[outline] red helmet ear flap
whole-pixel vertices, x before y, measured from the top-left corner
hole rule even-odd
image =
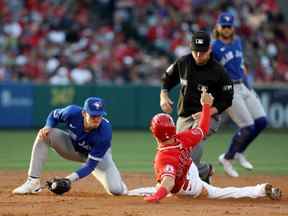
[[[153,135],[160,141],[164,141],[173,137],[176,133],[176,128],[173,120],[171,116],[167,114],[163,113],[158,113],[160,114],[156,114],[152,119],[150,125],[150,129]]]

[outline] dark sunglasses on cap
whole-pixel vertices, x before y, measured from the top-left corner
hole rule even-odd
[[[225,29],[223,28],[229,28],[229,29],[233,27],[230,25],[221,25],[221,28]]]

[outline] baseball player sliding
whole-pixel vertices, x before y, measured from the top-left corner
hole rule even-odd
[[[154,116],[151,122],[150,129],[158,144],[158,147],[154,162],[154,167],[157,184],[155,188],[140,188],[129,191],[127,195],[137,195],[150,194],[144,197],[145,200],[152,203],[157,202],[166,197],[169,193],[174,194],[188,195],[194,197],[204,196],[204,197],[221,199],[228,198],[239,198],[246,197],[255,198],[268,196],[269,198],[277,200],[281,198],[281,191],[279,188],[275,188],[270,184],[259,184],[255,186],[241,187],[231,187],[221,188],[210,185],[200,179],[197,168],[190,157],[191,148],[195,147],[206,135],[208,131],[210,122],[210,114],[211,106],[213,103],[214,98],[203,89],[201,96],[202,111],[200,120],[199,127],[187,130],[176,134],[175,125],[171,116],[168,114],[161,113]]]
[[[212,44],[212,52],[216,60],[220,62],[225,68],[233,83],[234,92],[232,106],[227,109],[227,111],[232,120],[236,123],[239,128],[232,137],[230,146],[226,152],[219,156],[219,161],[223,166],[226,173],[233,177],[239,177],[239,173],[232,167],[232,162],[235,158],[239,162],[241,166],[249,170],[253,170],[253,165],[247,160],[244,154],[249,144],[267,127],[267,119],[262,105],[254,90],[246,84],[245,86],[244,84],[246,76],[244,72],[245,70],[243,59],[242,45],[241,44],[240,38],[235,36],[234,25],[234,17],[229,13],[224,13],[220,14],[214,33],[215,40]]]
[[[53,148],[59,155],[68,160],[84,163],[79,169],[64,178],[55,178],[47,182],[49,190],[57,194],[62,194],[68,191],[71,187],[71,183],[87,176],[91,173],[98,179],[108,193],[115,195],[121,195],[127,193],[127,188],[125,184],[122,180],[119,172],[112,158],[111,148],[112,130],[111,123],[103,116],[107,115],[104,109],[103,99],[96,97],[90,97],[85,100],[83,108],[75,105],[71,105],[61,109],[56,109],[51,112],[48,117],[44,128],[40,129],[33,146],[27,182],[13,190],[13,194],[31,194],[40,192],[41,188],[40,182],[40,178],[43,166],[47,159],[49,147]],[[66,130],[56,128],[60,123],[64,123]]]

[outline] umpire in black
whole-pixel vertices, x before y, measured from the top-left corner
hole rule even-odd
[[[172,105],[173,103],[169,97],[169,91],[174,87],[180,83],[180,89],[178,103],[178,117],[176,126],[178,131],[182,131],[192,127],[196,127],[199,121],[201,109],[200,99],[201,95],[201,89],[206,88],[208,92],[212,94],[215,99],[213,106],[211,109],[211,115],[213,116],[210,127],[209,134],[213,133],[218,129],[220,122],[220,114],[229,107],[231,106],[233,97],[233,86],[232,82],[225,71],[223,66],[214,60],[211,54],[210,38],[209,34],[203,31],[198,31],[193,34],[191,42],[191,46],[192,52],[176,60],[165,72],[162,77],[162,86],[160,96],[160,105],[162,110],[168,113],[172,112]],[[203,152],[203,144],[199,143],[192,151],[191,155],[194,162],[198,168],[200,177],[203,180],[210,183],[210,178],[213,173],[213,168],[211,164],[200,162]]]

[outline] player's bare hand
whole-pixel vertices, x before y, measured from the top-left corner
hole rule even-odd
[[[212,106],[214,99],[214,98],[211,93],[208,93],[206,88],[203,87],[201,90],[202,90],[201,98],[200,101],[202,106],[205,104],[207,104],[211,106]]]
[[[48,138],[48,135],[51,129],[52,128],[44,128],[46,127],[43,128],[39,130],[39,134],[38,134],[40,139],[44,140]]]
[[[201,113],[202,112],[199,112],[192,114],[192,118],[197,121],[198,120],[200,119]]]
[[[161,91],[160,100],[160,106],[163,112],[170,113],[173,111],[173,106],[172,108],[173,102],[170,98],[169,99],[168,93],[164,92],[166,93],[162,93]]]

